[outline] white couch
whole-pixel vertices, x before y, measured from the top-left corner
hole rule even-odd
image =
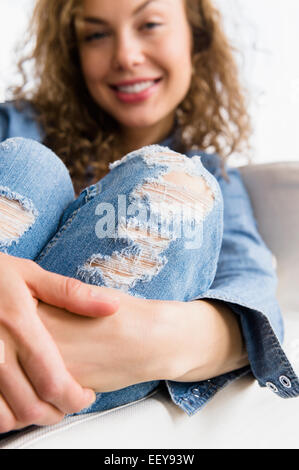
[[[108,411],[69,418],[57,425],[45,427],[32,427],[0,443],[0,449],[47,449],[67,448],[120,449],[165,449],[264,448],[299,448],[299,399],[281,399],[268,389],[260,387],[252,376],[248,375],[236,381],[218,393],[209,404],[193,417],[189,417],[172,403],[166,391],[160,390],[143,400]],[[286,331],[284,348],[296,371],[299,372],[299,192],[299,161],[248,166],[240,168],[251,198],[260,233],[275,256],[279,281],[277,296],[283,311]]]

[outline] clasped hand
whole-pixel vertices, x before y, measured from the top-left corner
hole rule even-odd
[[[76,314],[95,317],[113,314],[119,306],[119,301],[108,296],[103,289],[87,285],[76,280],[48,272],[32,261],[15,257],[0,253],[0,330],[1,350],[0,373],[0,433],[22,428],[31,424],[44,425],[53,424],[61,421],[66,413],[77,412],[91,404],[96,398],[93,390],[83,388],[73,377],[66,367],[57,345],[38,316],[38,306],[40,300],[58,307],[63,311],[66,309]],[[98,294],[97,299],[91,296],[92,291]]]
[[[95,398],[95,392],[109,392],[127,387],[131,385],[154,380],[199,381],[242,366],[247,360],[243,353],[241,336],[235,316],[224,306],[217,307],[206,301],[185,302],[152,300],[134,297],[119,290],[94,286],[44,270],[34,262],[0,253],[0,341],[4,346],[5,360],[0,362],[0,433],[23,428],[30,425],[48,425],[60,422],[66,414],[76,413],[91,405]]]
[[[117,291],[120,299],[119,309],[113,315],[92,319],[76,315],[41,302],[38,309],[41,320],[54,339],[69,370],[74,378],[83,386],[92,388],[95,392],[109,392],[121,389],[134,384],[166,378],[168,367],[175,352],[175,347],[170,347],[171,342],[167,331],[169,327],[163,309],[165,305],[162,301],[142,299]],[[115,294],[114,289],[110,289],[111,295]]]
[[[167,378],[170,361],[175,359],[175,342],[170,342],[168,314],[165,309],[166,304],[161,301],[136,298],[117,290],[88,285],[79,281],[46,271],[32,261],[0,253],[0,339],[4,349],[4,360],[0,364],[0,434],[31,425],[48,425],[60,422],[66,414],[78,412],[90,405],[95,399],[94,391],[103,392],[117,390],[136,383]],[[91,293],[98,295],[92,298]]]

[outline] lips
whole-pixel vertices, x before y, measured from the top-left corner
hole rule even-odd
[[[110,87],[115,90],[122,86],[130,86],[144,82],[152,81],[156,83],[163,79],[162,78],[161,76],[160,78],[154,79],[148,78],[150,79],[139,79],[127,81],[122,82],[115,85],[112,85],[111,83]]]
[[[118,87],[112,88],[112,91],[115,95],[118,101],[125,104],[129,105],[135,104],[147,101],[151,97],[157,92],[160,86],[162,78],[153,81],[151,85],[143,89],[138,92],[137,90],[133,92],[125,91],[121,88],[119,89]]]

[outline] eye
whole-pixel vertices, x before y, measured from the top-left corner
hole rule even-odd
[[[85,36],[85,40],[86,42],[90,42],[94,40],[98,40],[102,39],[108,35],[108,33],[95,33]]]
[[[155,28],[156,27],[161,26],[161,24],[152,22],[149,22],[147,23],[143,26],[147,28],[145,29],[150,29],[150,30]]]

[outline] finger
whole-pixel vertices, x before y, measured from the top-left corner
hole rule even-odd
[[[0,393],[0,434],[12,431],[12,430],[16,429],[17,423],[16,419],[12,411],[3,396]]]
[[[46,303],[65,309],[73,313],[92,317],[107,316],[113,314],[118,310],[120,302],[120,297],[119,292],[115,290],[86,284],[78,280],[50,272],[40,267],[34,261],[31,266],[30,272],[28,272],[26,281],[34,296]],[[27,270],[30,268],[27,265]]]
[[[57,346],[52,339],[48,331],[40,324],[36,330],[38,334],[34,336],[32,327],[30,337],[34,338],[34,342],[28,341],[28,336],[25,331],[18,352],[19,361],[22,367],[41,400],[50,403],[63,413],[76,413],[89,406],[94,402],[96,398],[95,394],[92,390],[83,388],[74,379],[66,368],[62,357]]]
[[[22,367],[41,400],[45,401],[50,403],[63,413],[73,413],[78,412],[89,406],[96,398],[94,392],[88,389],[84,389],[78,384],[67,370],[59,350],[56,344],[48,331],[40,319],[38,315],[30,293],[24,283],[18,286],[18,295],[11,300],[11,304],[2,320],[13,339],[16,346],[17,354]],[[26,316],[23,312],[27,312]]]
[[[28,426],[33,424],[38,425],[50,425],[58,423],[64,418],[64,414],[50,404],[42,402],[36,394],[26,376],[16,360],[10,362],[4,373],[0,370],[0,387],[3,398],[14,416],[15,420],[14,428],[19,427],[17,428]]]

